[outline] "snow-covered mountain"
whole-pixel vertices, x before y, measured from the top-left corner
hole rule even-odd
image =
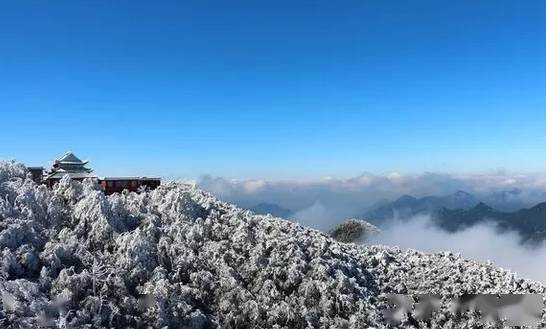
[[[0,162],[0,249],[2,253],[0,268],[0,286],[1,300],[0,323],[2,328],[35,328],[42,326],[61,328],[380,328],[386,326],[382,313],[387,304],[380,296],[393,293],[410,294],[516,293],[545,293],[543,285],[517,278],[511,272],[489,265],[466,260],[449,252],[429,254],[379,246],[364,246],[340,243],[321,233],[278,218],[258,215],[217,200],[210,195],[188,185],[172,183],[142,194],[126,193],[106,196],[90,181],[80,183],[64,179],[52,190],[35,184],[27,175],[25,167],[12,163]],[[444,309],[434,314],[429,326],[449,328],[479,328],[476,316],[471,314],[455,315]],[[406,326],[416,321],[410,318],[401,325]]]

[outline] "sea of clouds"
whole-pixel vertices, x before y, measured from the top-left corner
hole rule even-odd
[[[405,194],[420,197],[431,195],[442,196],[462,190],[479,197],[495,192],[517,189],[522,191],[511,201],[530,206],[546,200],[546,174],[513,174],[502,171],[492,173],[472,174],[444,174],[428,173],[412,175],[393,174],[383,175],[366,174],[346,179],[326,178],[314,180],[287,180],[271,181],[258,179],[248,180],[229,179],[221,177],[202,176],[198,181],[197,185],[222,199],[247,208],[263,202],[276,204],[294,211],[290,218],[301,224],[315,228],[326,232],[345,219],[363,214],[377,203],[393,200]],[[491,225],[484,223],[456,233],[448,233],[431,225],[429,216],[420,216],[408,221],[395,223],[384,230],[373,243],[392,245],[426,251],[443,251],[448,250],[460,253],[465,257],[481,261],[491,261],[495,264],[518,273],[522,277],[538,280],[546,283],[546,252],[546,247],[530,248],[519,244],[519,238],[516,233],[498,233]]]
[[[414,249],[425,252],[434,252],[449,251],[460,253],[464,258],[485,262],[490,261],[497,266],[516,272],[519,277],[531,279],[546,283],[546,248],[544,244],[534,247],[520,244],[520,238],[517,233],[511,232],[499,233],[493,224],[485,222],[454,233],[449,233],[433,225],[429,215],[415,216],[408,221],[400,221],[392,223],[379,234],[373,236],[373,240],[368,242],[372,244],[395,245],[405,249]]]
[[[436,173],[406,174],[393,173],[385,175],[378,175],[367,173],[354,177],[342,179],[328,177],[314,180],[280,180],[274,181],[259,179],[238,180],[221,177],[203,176],[196,182],[199,187],[212,193],[223,200],[249,208],[263,202],[276,204],[292,211],[294,217],[303,223],[320,229],[350,217],[363,214],[371,207],[380,202],[391,201],[405,194],[420,197],[431,195],[442,196],[461,190],[479,197],[496,192],[517,189],[522,192],[512,197],[519,199],[510,201],[530,206],[546,200],[546,174],[513,174],[502,171],[492,173],[472,174],[440,174]]]

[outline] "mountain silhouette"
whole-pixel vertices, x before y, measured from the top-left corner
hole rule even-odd
[[[250,210],[257,214],[270,214],[276,217],[287,218],[293,213],[290,209],[285,208],[273,203],[260,203],[248,209]]]
[[[404,195],[393,202],[379,205],[373,208],[363,216],[375,224],[380,224],[380,223],[394,218],[402,220],[408,219],[420,214],[430,214],[442,208],[455,209],[468,209],[479,203],[474,196],[464,191],[458,191],[454,193],[446,196],[429,196],[418,198],[408,195]]]
[[[492,223],[501,231],[516,231],[521,235],[522,241],[534,243],[546,239],[546,202],[540,203],[530,208],[521,209],[513,212],[505,212],[497,210],[482,202],[470,209],[454,209],[442,208],[433,213],[432,217],[435,223],[443,229],[452,232],[472,226],[479,223],[487,222]]]

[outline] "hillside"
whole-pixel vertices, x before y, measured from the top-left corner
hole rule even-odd
[[[34,328],[41,326],[68,328],[368,328],[386,327],[381,312],[386,306],[380,297],[384,293],[424,293],[449,294],[476,293],[544,293],[544,287],[538,283],[519,279],[506,270],[466,260],[449,252],[430,254],[377,246],[365,247],[337,242],[321,233],[278,218],[254,214],[217,200],[210,195],[187,185],[172,183],[142,194],[128,193],[105,196],[92,181],[80,183],[64,179],[52,191],[27,179],[24,166],[0,161],[0,246],[2,253],[0,272],[0,291],[2,295],[0,322],[3,328]],[[430,326],[480,328],[473,314],[456,316],[443,309],[431,320]]]

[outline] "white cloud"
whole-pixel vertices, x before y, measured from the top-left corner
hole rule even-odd
[[[304,226],[312,227],[312,228],[323,231],[327,231],[332,228],[331,225],[332,218],[336,216],[336,214],[332,213],[331,210],[326,207],[320,203],[316,203],[311,206],[295,213],[292,217],[294,221]]]
[[[518,235],[514,233],[505,233],[499,234],[492,225],[486,224],[477,225],[462,231],[454,233],[449,233],[439,229],[432,225],[428,216],[420,216],[406,222],[397,222],[382,231],[371,243],[400,246],[405,249],[409,248],[427,252],[451,251],[459,253],[466,258],[484,262],[489,261],[498,266],[516,272],[520,277],[532,279],[546,283],[546,262],[542,261],[546,258],[546,246],[532,248],[520,245]]]
[[[247,181],[243,181],[241,184],[243,190],[247,193],[255,193],[262,189],[264,189],[267,185],[267,184],[265,180],[249,180]]]

